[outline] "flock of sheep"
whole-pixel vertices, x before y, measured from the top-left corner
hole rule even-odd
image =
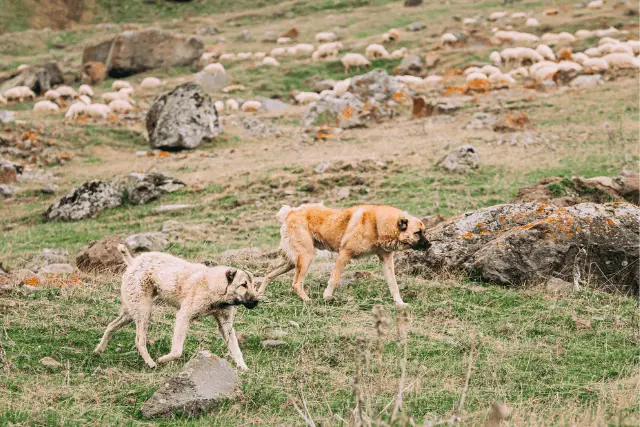
[[[511,23],[524,22],[524,27],[533,28],[540,26],[539,20],[522,12],[493,12],[488,19],[494,24],[489,43],[495,47],[508,43],[509,47],[491,52],[488,58],[490,64],[482,67],[469,66],[463,71],[468,88],[503,88],[515,85],[522,79],[530,79],[537,83],[552,79],[560,71],[589,74],[602,73],[610,69],[629,68],[640,68],[640,41],[626,37],[627,32],[612,28],[593,30],[580,29],[573,34],[566,32],[538,35],[513,30]],[[45,93],[44,99],[35,103],[33,111],[37,113],[57,113],[67,102],[71,102],[65,114],[65,119],[75,119],[82,116],[104,120],[110,114],[123,114],[134,110],[136,104],[132,97],[134,89],[128,82],[119,80],[112,83],[112,91],[101,94],[102,103],[93,103],[94,93],[90,86],[82,84],[77,91],[68,86],[60,86]],[[227,73],[223,64],[235,61],[251,60],[263,65],[276,67],[280,65],[279,58],[286,57],[310,58],[314,61],[337,60],[344,47],[334,32],[320,32],[315,35],[317,46],[307,43],[294,44],[291,37],[279,37],[275,42],[280,45],[267,52],[214,53],[205,51],[200,60],[204,73]],[[394,28],[381,35],[381,43],[367,45],[364,54],[349,51],[340,58],[346,74],[353,67],[371,67],[371,59],[399,59],[411,54],[406,47],[389,52],[383,44],[401,39],[400,31]],[[445,76],[433,74],[423,78],[410,75],[395,76],[402,85],[417,93],[443,90]],[[335,83],[333,88],[320,93],[295,91],[291,94],[297,103],[306,104],[316,101],[326,94],[341,95],[349,90],[351,78]],[[218,112],[229,111],[255,112],[262,107],[261,101],[251,100],[240,103],[234,99],[214,103]],[[0,104],[36,99],[36,94],[25,85],[8,90],[0,96]],[[461,45],[463,41],[450,31],[440,37],[440,50],[447,50]],[[146,77],[138,88],[147,94],[163,86],[162,82],[156,77]],[[572,45],[590,38],[598,38],[597,44],[580,52],[573,52]],[[479,25],[477,18],[464,18],[461,24],[467,28]],[[595,9],[603,7],[602,0],[589,2],[586,8]],[[542,14],[548,16],[560,13],[559,9],[547,9]]]

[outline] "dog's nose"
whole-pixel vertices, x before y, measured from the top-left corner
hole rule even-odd
[[[242,304],[247,308],[250,309],[256,308],[255,307],[258,305],[259,301],[249,301]]]

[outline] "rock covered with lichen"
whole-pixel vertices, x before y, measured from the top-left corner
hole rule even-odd
[[[557,277],[573,282],[596,284],[629,290],[639,288],[638,268],[640,256],[640,207],[627,203],[610,203],[606,204],[584,203],[564,208],[542,203],[522,203],[497,205],[461,215],[444,222],[425,232],[432,246],[428,252],[406,252],[398,257],[398,270],[418,275],[425,275],[451,270],[462,270],[480,279],[504,285],[519,285],[540,283],[552,277]]]

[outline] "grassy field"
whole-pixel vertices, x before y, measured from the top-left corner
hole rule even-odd
[[[51,150],[73,154],[65,165],[38,165],[61,188],[53,195],[39,191],[46,182],[22,182],[14,199],[0,200],[0,264],[11,271],[21,269],[43,248],[62,248],[74,256],[90,242],[107,236],[161,230],[164,221],[174,219],[186,225],[165,251],[195,261],[219,261],[223,250],[242,248],[276,249],[280,230],[274,215],[282,205],[324,200],[328,206],[346,206],[364,203],[390,203],[419,216],[440,214],[446,217],[513,200],[518,190],[545,177],[616,176],[622,169],[637,169],[640,159],[638,74],[617,74],[595,89],[536,92],[522,87],[477,95],[453,116],[412,119],[409,105],[397,106],[394,119],[343,132],[338,139],[311,141],[300,138],[302,105],[255,116],[279,126],[280,137],[248,137],[229,115],[224,118],[223,135],[191,152],[138,156],[136,152],[148,149],[144,117],[156,93],[135,96],[139,110],[132,119],[62,122],[62,115],[35,116],[32,102],[9,105],[18,122],[0,128],[0,136],[13,140],[27,133]],[[152,371],[145,367],[134,346],[134,327],[121,329],[100,357],[91,353],[105,328],[118,312],[120,276],[79,274],[80,284],[14,290],[0,294],[0,426],[153,425],[170,426],[305,425],[295,406],[306,408],[316,425],[351,425],[356,401],[353,382],[357,377],[367,417],[389,424],[400,376],[403,347],[395,332],[398,316],[376,259],[351,262],[333,303],[322,302],[322,293],[330,273],[330,260],[318,259],[305,284],[313,303],[304,305],[291,289],[291,275],[282,276],[269,287],[268,300],[253,310],[239,309],[236,325],[249,371],[242,374],[242,394],[202,417],[148,421],[141,418],[140,405],[199,350],[207,349],[225,358],[227,352],[212,318],[192,323],[182,359]],[[459,414],[463,425],[483,424],[492,401],[504,402],[515,411],[508,425],[640,425],[640,314],[635,297],[603,292],[593,285],[578,293],[556,293],[541,284],[507,289],[451,273],[435,277],[412,277],[399,273],[403,299],[410,304],[404,403],[397,425],[437,423]],[[153,25],[190,34],[204,26],[217,25],[230,52],[267,51],[274,46],[259,42],[264,31],[284,32],[294,26],[304,31],[298,42],[312,42],[315,31],[332,30],[339,32],[348,51],[361,52],[391,27],[401,28],[402,40],[389,48],[405,46],[424,54],[438,45],[441,33],[460,26],[453,16],[483,16],[506,7],[500,2],[428,2],[414,10],[386,0],[213,1],[169,2],[86,0],[87,21],[60,31],[21,31],[34,26],[32,0],[18,0],[7,5],[13,19],[0,18],[0,71],[48,59],[59,60],[65,70],[79,70],[82,47],[109,32],[91,24],[105,22]],[[148,204],[105,210],[93,219],[72,223],[46,222],[42,214],[55,200],[90,179],[108,179],[136,171],[160,171],[181,178],[188,187]],[[310,90],[319,79],[341,79],[363,73],[356,69],[345,75],[340,61],[313,62],[305,58],[282,58],[280,68],[255,67],[250,61],[225,64],[228,74],[245,89],[219,98],[278,97],[287,101],[291,90]],[[638,18],[617,9],[569,10],[557,16],[542,18],[545,2],[525,0],[505,8],[533,13],[556,32],[621,24],[637,39]],[[474,114],[482,111],[501,118],[511,110],[524,111],[532,123],[533,143],[519,143],[490,129],[465,129]],[[472,143],[480,152],[480,167],[464,175],[445,173],[434,165],[449,149]],[[149,349],[154,359],[169,351],[175,311],[159,305],[152,315]],[[493,46],[480,44],[439,51],[441,61],[431,72],[440,74],[473,61],[486,61]],[[147,72],[127,79],[136,86],[146,76],[161,77],[165,90],[193,78],[194,68],[182,67]],[[264,276],[267,262],[237,258],[224,261]],[[319,174],[313,168],[322,162],[350,162],[352,170]],[[156,206],[173,203],[194,205],[180,212],[155,213]],[[265,348],[261,343],[283,329],[285,345]],[[423,20],[428,29],[414,34],[402,30],[407,23]],[[42,357],[54,357],[63,367],[52,371],[39,364]],[[372,67],[392,71],[400,61],[376,60]],[[455,412],[471,370],[464,409]],[[97,96],[110,90],[112,78],[95,87]],[[255,39],[241,42],[237,35],[248,27]],[[205,36],[206,46],[219,43],[218,36]],[[347,198],[335,194],[338,188],[349,188]],[[562,8],[575,2],[562,0],[552,5]],[[455,75],[448,83],[457,85],[465,79]],[[478,34],[487,35],[491,26],[484,26]]]

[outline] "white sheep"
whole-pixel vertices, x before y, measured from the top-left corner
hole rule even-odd
[[[298,92],[294,97],[297,103],[304,105],[311,103],[320,99],[320,95],[318,93],[314,92]]]
[[[231,53],[225,53],[221,54],[219,58],[218,57],[219,62],[228,62],[232,61],[236,59],[235,54]]]
[[[558,66],[555,62],[543,60],[534,64],[529,67],[529,72],[530,76],[534,77],[537,71],[543,68],[554,67],[555,67],[556,71],[557,71]]]
[[[342,95],[347,92],[350,87],[351,83],[351,77],[346,79],[338,82],[334,84],[333,90],[338,96]]]
[[[276,58],[280,56],[285,56],[287,55],[286,48],[282,47],[278,47],[271,50],[269,54],[272,57]]]
[[[611,37],[606,36],[601,38],[600,38],[597,43],[598,46],[600,46],[604,44],[608,44],[610,43],[617,44],[621,43],[620,41]]]
[[[588,30],[584,29],[580,29],[575,32],[575,37],[578,39],[582,40],[590,38],[595,36],[595,31]]]
[[[134,107],[127,101],[123,100],[115,100],[111,102],[110,102],[108,106],[110,111],[113,113],[117,114],[122,113],[127,113],[131,111],[133,111]]]
[[[225,69],[223,64],[219,63],[212,63],[207,65],[206,65],[203,70],[205,72],[211,74],[216,73],[214,72],[226,73]]]
[[[287,47],[286,50],[286,55],[288,56],[292,56],[292,57],[297,55],[297,48],[294,46],[290,47]]]
[[[232,99],[228,99],[225,104],[227,109],[228,109],[231,111],[238,111],[239,109],[239,104],[236,100]]]
[[[519,67],[515,69],[508,72],[508,76],[509,75],[514,78],[525,78],[529,77],[529,71],[524,67]]]
[[[224,110],[225,104],[223,101],[219,100],[214,102],[214,106],[218,114],[222,113]]]
[[[46,91],[44,95],[45,99],[49,101],[54,102],[58,104],[60,103],[60,99],[61,97],[59,93],[55,90],[53,89],[49,89],[51,90]]]
[[[378,44],[370,44],[365,50],[365,56],[369,59],[388,58],[389,54],[387,50],[382,45]]]
[[[267,55],[267,53],[265,52],[260,51],[258,52],[254,52],[253,57],[255,59],[260,60],[264,59]]]
[[[551,79],[555,76],[558,71],[558,66],[555,64],[549,65],[540,68],[531,73],[535,81],[540,82]]]
[[[122,95],[129,97],[133,94],[133,88],[123,88],[117,91],[117,92]]]
[[[292,39],[289,37],[279,37],[276,39],[276,43],[279,44],[286,44],[291,43]]]
[[[525,23],[525,26],[531,28],[539,27],[540,25],[540,21],[539,23],[538,19],[531,17],[530,19],[529,17]]]
[[[236,55],[236,58],[239,60],[245,60],[250,59],[253,55],[253,53],[251,52],[241,52]]]
[[[404,58],[407,54],[408,53],[408,49],[406,47],[402,47],[404,48],[397,49],[391,52],[389,56],[389,58],[394,59],[400,59]]]
[[[627,43],[627,45],[631,47],[634,54],[639,55],[640,53],[640,40],[629,40],[625,43]]]
[[[438,75],[432,75],[428,76],[423,79],[425,84],[428,86],[438,86],[442,84],[443,82],[443,77]]]
[[[549,46],[545,44],[542,44],[537,46],[535,50],[545,59],[552,61],[556,61],[556,57],[553,51]]]
[[[80,86],[78,91],[79,95],[84,95],[89,97],[93,97],[94,95],[93,89],[89,85],[85,84],[84,84]]]
[[[510,18],[514,20],[519,19],[525,19],[527,16],[527,14],[523,12],[515,12],[511,14]]]
[[[577,40],[575,36],[567,32],[562,32],[557,34],[553,33],[546,33],[541,36],[542,42],[548,45],[565,44],[569,44],[573,43]]]
[[[30,66],[26,64],[23,64],[19,65],[16,69],[16,71],[20,72],[25,70],[26,69],[30,67]]]
[[[514,78],[508,74],[504,74],[499,71],[492,74],[488,77],[488,81],[492,86],[501,88],[502,87],[508,87],[517,83]]]
[[[507,64],[513,64],[522,65],[526,63],[537,63],[545,59],[536,51],[534,49],[522,47],[516,47],[514,48],[507,48],[502,51],[501,54],[502,57]]]
[[[43,100],[35,103],[33,109],[34,113],[55,113],[59,111],[59,106],[56,104],[48,100]]]
[[[88,105],[84,107],[84,114],[88,117],[102,119],[106,119],[111,111],[108,106],[104,104],[96,103],[98,104],[94,104]]]
[[[594,34],[598,37],[602,37],[614,35],[620,33],[620,30],[619,30],[614,27],[609,27],[608,29],[596,30],[596,34]]]
[[[464,26],[474,26],[478,23],[477,19],[473,18],[464,18],[462,22]]]
[[[76,102],[71,105],[68,109],[65,115],[65,119],[71,120],[75,119],[80,116],[85,114],[85,107],[87,107],[87,105],[82,102]]]
[[[0,105],[2,105],[6,106],[8,103],[8,102],[1,94],[0,97]]]
[[[264,65],[276,67],[281,65],[280,64],[275,57],[268,56],[264,58],[263,57],[262,64]]]
[[[632,47],[625,43],[606,43],[598,48],[599,56],[601,56],[612,53],[623,53],[634,56],[634,52]]]
[[[599,57],[600,55],[600,53],[599,48],[595,47],[593,47],[586,49],[584,52],[584,54],[590,57]]]
[[[492,65],[486,65],[481,68],[481,72],[486,75],[489,76],[494,73],[499,72],[500,72],[500,69]]]
[[[312,44],[301,43],[294,46],[296,49],[298,55],[310,55],[314,52],[315,48],[316,47]]]
[[[534,34],[528,33],[524,33],[516,31],[504,31],[500,30],[502,31],[497,31],[494,35],[494,37],[498,43],[514,42],[517,45],[532,45],[540,42],[540,38]]]
[[[496,21],[503,18],[507,16],[508,14],[507,12],[499,11],[497,12],[495,12],[491,13],[489,17],[490,21]]]
[[[454,34],[450,33],[445,33],[441,36],[440,41],[443,46],[455,44],[458,40],[458,39]]]
[[[323,97],[331,96],[333,97],[337,95],[335,91],[326,89],[326,90],[321,91],[319,95],[320,95],[320,98],[325,98]]]
[[[415,76],[407,75],[401,75],[395,77],[397,81],[401,82],[407,87],[417,92],[423,92],[425,89],[425,84],[424,79]]]
[[[616,53],[618,52],[605,55],[602,59],[608,63],[609,67],[616,68],[640,68],[640,59],[636,58],[632,55],[625,53]]]
[[[484,73],[480,72],[475,72],[468,75],[467,75],[465,80],[467,84],[484,84],[488,83],[488,79],[486,75]]]
[[[129,95],[123,92],[106,92],[101,95],[102,98],[104,102],[109,103],[116,100],[121,100],[128,101],[129,99]]]
[[[34,92],[27,86],[19,86],[9,89],[4,92],[4,97],[9,101],[17,101],[22,102],[27,99],[35,100],[36,96]]]
[[[602,0],[595,0],[588,3],[587,6],[588,9],[599,9],[603,7],[604,3]]]
[[[78,96],[77,92],[71,87],[62,85],[64,86],[59,86],[55,89],[58,94],[59,94],[61,98],[66,99],[72,99],[77,97]]]
[[[250,100],[244,102],[241,107],[241,111],[246,112],[253,112],[257,111],[262,107],[262,103],[259,101],[254,100]]]
[[[502,64],[502,57],[501,57],[499,52],[498,51],[494,51],[490,53],[489,59],[493,65],[498,66]]]
[[[582,65],[584,65],[584,62],[590,58],[585,54],[581,52],[573,54],[573,60],[578,63]]]
[[[117,80],[113,82],[111,86],[112,90],[117,92],[118,91],[124,88],[132,88],[131,84],[129,82],[121,80]]]
[[[396,41],[400,38],[400,34],[398,30],[394,28],[393,28],[389,30],[382,36],[382,42],[385,43]]]
[[[162,83],[160,79],[155,77],[145,77],[147,78],[143,79],[140,85],[140,88],[144,90],[152,90],[158,88],[162,86]]]
[[[312,59],[315,61],[322,59],[336,58],[339,52],[339,50],[343,48],[342,42],[332,42],[330,43],[326,43],[321,45],[313,52]]]
[[[601,58],[589,58],[584,61],[582,65],[586,73],[597,73],[607,71],[609,68],[609,64],[605,59]]]
[[[211,61],[214,57],[215,56],[215,52],[205,52],[201,55],[200,59],[202,63],[207,63]]]
[[[333,42],[333,41],[337,40],[337,35],[333,32],[320,32],[315,35],[315,41],[319,43]]]
[[[581,72],[583,68],[579,63],[571,61],[565,61],[567,60],[563,61],[558,62],[558,70],[563,71],[572,71]]]
[[[466,76],[472,73],[477,73],[482,72],[482,69],[479,67],[472,66],[467,68],[462,73]]]
[[[86,95],[80,95],[78,98],[78,100],[82,103],[86,105],[90,105],[91,103],[91,98],[90,98]]]
[[[344,67],[345,73],[349,72],[350,67],[356,67],[358,68],[363,66],[369,68],[371,65],[370,61],[366,59],[363,55],[356,53],[347,53],[340,59]]]

